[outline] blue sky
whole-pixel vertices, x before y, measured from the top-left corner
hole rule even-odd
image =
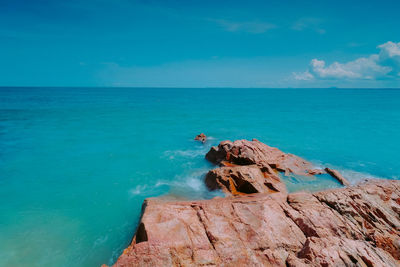
[[[188,0],[182,1],[83,0],[35,0],[0,0],[0,86],[101,86],[176,87],[400,87],[400,1],[395,1],[229,1]]]

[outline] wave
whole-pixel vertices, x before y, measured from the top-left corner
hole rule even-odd
[[[323,169],[327,167],[334,169],[338,171],[353,185],[364,181],[368,179],[400,179],[400,177],[395,176],[387,177],[380,176],[372,174],[367,172],[361,171],[357,171],[353,169],[345,168],[329,164],[324,164],[323,162],[315,160],[310,161],[316,169]],[[364,168],[368,165],[370,165],[373,163],[369,162],[365,163],[361,162],[356,162],[348,165],[353,166],[356,168]]]
[[[207,199],[222,195],[222,193],[218,191],[213,192],[208,190],[204,182],[204,175],[208,172],[208,168],[194,170],[188,173],[177,175],[173,179],[169,181],[165,180],[158,180],[154,187],[168,186],[169,190],[168,194],[188,199]]]
[[[211,146],[202,145],[202,146],[196,149],[180,150],[168,150],[163,153],[163,156],[171,160],[177,158],[175,157],[191,158],[204,157],[205,154],[209,151],[210,147]]]
[[[131,195],[132,196],[144,195],[148,193],[148,186],[146,185],[137,185],[137,186],[129,191],[129,192]]]
[[[361,172],[348,169],[338,169],[339,172],[353,185],[366,180],[369,179],[387,179],[384,177],[377,176],[366,172]]]

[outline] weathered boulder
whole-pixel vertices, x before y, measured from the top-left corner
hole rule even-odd
[[[251,165],[247,166],[222,167],[211,170],[206,174],[205,181],[206,185],[210,190],[221,189],[226,193],[234,195],[258,193],[265,193],[286,192],[286,188],[277,175],[271,175],[260,170],[257,165]]]
[[[301,260],[297,263],[293,264],[289,261],[288,266],[348,266],[399,266],[399,262],[394,259],[384,251],[378,248],[376,248],[371,244],[365,241],[334,237],[326,238],[321,238],[309,237],[307,240],[302,250],[297,253],[297,257]],[[303,263],[303,265],[298,263]]]
[[[262,168],[270,168],[289,174],[291,173],[301,175],[309,175],[309,171],[314,170],[313,165],[309,162],[299,157],[292,154],[287,154],[276,148],[267,145],[255,139],[251,141],[245,140],[238,140],[233,142],[229,141],[223,141],[217,147],[212,147],[205,157],[211,162],[215,164],[219,164],[224,161],[239,165],[250,165],[254,164],[259,166]]]
[[[285,213],[280,204],[282,198],[278,197],[279,193],[270,195],[243,196],[232,198],[221,198],[205,201],[181,202],[163,203],[156,200],[148,200],[141,222],[147,234],[140,234],[148,237],[142,242],[133,241],[116,262],[116,266],[198,266],[202,265],[219,266],[267,266],[271,264],[284,266],[288,253],[294,253],[302,248],[306,239],[303,233]]]
[[[322,169],[314,168],[312,164],[294,155],[285,153],[276,148],[270,147],[256,140],[250,141],[240,140],[235,142],[225,141],[214,147],[207,153],[206,158],[221,167],[208,172],[204,181],[209,189],[222,189],[228,197],[208,200],[175,202],[158,199],[147,199],[143,206],[143,213],[133,241],[116,262],[114,266],[298,266],[400,266],[400,181],[392,180],[373,180],[357,185],[314,193],[302,192],[287,194],[285,185],[281,182],[278,173],[305,175],[316,175],[328,173],[344,185],[349,185],[348,181],[337,171],[329,168]]]
[[[349,186],[350,184],[350,182],[340,174],[340,172],[338,171],[327,167],[326,169],[325,167],[325,171],[340,182],[342,185]]]
[[[203,133],[201,133],[195,137],[194,140],[197,140],[203,142],[201,143],[205,143],[207,139],[206,135]]]
[[[331,190],[313,194],[320,202],[334,210],[352,226],[354,230],[362,234],[362,238],[371,242],[374,246],[379,247],[392,254],[395,259],[400,260],[400,181],[380,180],[375,180],[368,183],[365,183],[355,187],[350,187],[346,190]]]
[[[174,202],[164,202],[159,199],[150,199],[145,202],[143,215],[136,234],[131,244],[118,259],[115,266],[288,266],[399,266],[400,210],[400,181],[392,180],[374,180],[357,186],[335,189],[312,194],[303,192],[288,195],[280,192],[269,194],[262,193],[198,201]]]
[[[215,164],[222,166],[228,166],[230,167],[240,165],[257,165],[265,173],[267,173],[271,176],[276,176],[276,172],[281,172],[287,175],[293,174],[306,176],[323,174],[327,173],[340,182],[343,186],[348,186],[351,184],[338,171],[330,168],[321,169],[316,167],[311,163],[293,154],[285,153],[278,149],[267,145],[255,139],[251,141],[245,140],[238,140],[233,142],[229,141],[223,141],[217,146],[213,146],[206,155],[206,159]]]

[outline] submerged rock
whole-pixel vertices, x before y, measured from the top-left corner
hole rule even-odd
[[[286,194],[281,192],[274,194],[257,194],[198,201],[176,202],[164,202],[154,199],[146,200],[144,211],[138,230],[132,243],[119,258],[114,266],[200,266],[204,265],[215,266],[399,266],[400,210],[399,200],[400,196],[400,181],[379,180],[352,187],[330,190],[313,194],[305,193]]]
[[[205,143],[207,139],[206,135],[203,133],[201,133],[195,137],[194,140],[197,140],[203,142],[201,143]]]

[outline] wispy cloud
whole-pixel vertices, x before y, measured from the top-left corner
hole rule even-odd
[[[326,30],[322,28],[322,20],[318,18],[306,17],[302,18],[300,18],[300,19],[294,22],[291,28],[296,31],[312,30],[320,34],[325,34],[326,32]]]
[[[276,25],[271,23],[259,21],[235,21],[223,19],[207,19],[207,20],[215,23],[219,26],[226,31],[233,32],[245,32],[255,34],[261,34],[266,32],[277,27]]]
[[[311,60],[308,70],[301,73],[293,73],[294,79],[299,80],[328,79],[367,80],[386,79],[400,79],[400,43],[395,43],[390,41],[376,47],[380,50],[378,54],[373,54],[367,57],[362,57],[355,60],[343,63],[335,62],[329,65],[328,66],[324,60],[314,59]]]

